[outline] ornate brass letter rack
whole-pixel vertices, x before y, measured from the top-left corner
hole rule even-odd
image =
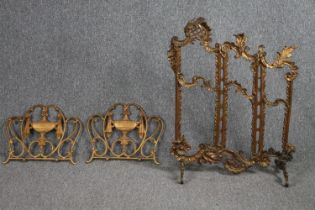
[[[87,128],[90,136],[90,140],[92,148],[90,158],[87,162],[88,163],[95,159],[103,159],[108,160],[112,159],[135,160],[152,160],[157,164],[159,164],[156,155],[158,143],[164,131],[164,124],[162,119],[157,116],[152,116],[148,117],[143,109],[138,104],[115,104],[103,115],[94,115],[89,118]],[[138,114],[136,119],[131,119],[131,108],[135,108],[135,112]],[[121,111],[122,119],[115,119],[114,112]],[[155,127],[151,133],[150,131],[150,125]],[[129,135],[134,131],[134,136]],[[116,135],[118,131],[118,136]]]
[[[186,164],[197,162],[198,163],[223,163],[225,168],[231,172],[237,174],[256,164],[266,168],[271,163],[271,157],[275,157],[275,161],[276,167],[283,171],[286,188],[288,185],[288,173],[286,168],[287,162],[292,159],[292,154],[295,150],[294,146],[288,143],[289,124],[290,122],[293,82],[298,74],[298,68],[290,58],[295,47],[285,47],[278,55],[276,59],[273,63],[268,63],[266,59],[266,54],[264,50],[264,46],[260,45],[256,54],[250,54],[246,45],[247,37],[243,34],[235,35],[237,41],[233,42],[216,43],[214,47],[210,47],[211,41],[211,30],[203,18],[198,18],[189,22],[184,29],[185,37],[182,41],[175,37],[172,38],[170,48],[168,52],[168,58],[175,76],[176,91],[175,96],[176,101],[175,112],[175,139],[172,144],[171,152],[180,163],[180,183],[183,183],[184,168]],[[181,128],[182,104],[182,89],[197,86],[198,79],[202,82],[202,86],[215,93],[216,98],[215,105],[214,128],[214,137],[213,144],[199,144],[199,150],[193,155],[186,154],[191,148],[182,134]],[[228,103],[229,90],[232,85],[243,96],[250,101],[252,108],[252,132],[251,155],[247,159],[242,152],[237,152],[226,148],[227,137]],[[193,76],[190,82],[186,80],[181,70],[181,48],[198,41],[205,51],[215,55],[215,64],[216,68],[215,77],[215,86],[212,87],[210,81],[200,76]],[[285,110],[282,137],[282,151],[276,151],[272,148],[265,150],[264,143],[265,119],[266,115],[265,111],[267,107],[280,105],[283,104]],[[239,82],[230,80],[228,76],[229,51],[235,51],[235,59],[243,58],[251,63],[253,80],[252,87],[252,93],[249,93]],[[288,65],[290,72],[286,73],[285,78],[287,85],[285,99],[277,99],[274,101],[268,101],[265,90],[266,86],[266,77],[267,69],[281,69]]]
[[[25,116],[12,117],[7,120],[5,131],[6,138],[8,139],[8,157],[4,163],[7,163],[11,160],[44,160],[63,161],[67,160],[74,164],[73,158],[77,139],[81,132],[82,128],[82,124],[78,118],[66,118],[60,108],[54,105],[35,105],[28,110],[24,115]],[[40,113],[40,119],[37,120],[33,119]],[[54,112],[56,116],[49,114]]]

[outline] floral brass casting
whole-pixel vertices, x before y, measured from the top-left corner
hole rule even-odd
[[[60,108],[55,105],[36,105],[27,110],[24,116],[12,117],[7,120],[5,128],[5,135],[8,141],[8,156],[4,163],[7,163],[12,160],[40,160],[63,161],[69,161],[74,165],[74,156],[76,143],[82,129],[82,124],[78,118],[66,118]],[[34,119],[40,115],[39,120]],[[55,116],[51,116],[54,111]]]
[[[162,119],[157,116],[152,116],[148,117],[143,109],[137,104],[130,103],[128,104],[115,104],[103,115],[94,115],[89,118],[87,127],[90,137],[91,148],[91,153],[88,163],[95,159],[103,159],[108,160],[112,159],[135,160],[152,160],[157,164],[159,164],[157,157],[157,146],[160,139],[164,132],[164,124]],[[134,108],[137,115],[136,119],[131,119],[131,108]],[[114,112],[116,112],[121,110],[121,118],[116,119]],[[150,131],[150,125],[155,124],[153,131]],[[133,132],[135,132],[134,136],[129,135]],[[118,133],[118,137],[114,135]]]
[[[284,186],[288,187],[288,173],[286,168],[287,162],[291,160],[295,147],[288,142],[288,138],[291,110],[293,86],[293,82],[296,78],[298,74],[298,68],[290,57],[296,47],[285,47],[282,51],[278,53],[277,57],[273,63],[269,63],[266,59],[266,53],[262,45],[258,46],[258,51],[254,54],[250,54],[246,45],[247,37],[243,34],[235,35],[237,41],[233,42],[216,43],[214,47],[211,47],[211,30],[203,18],[200,17],[189,22],[184,29],[185,35],[184,39],[180,40],[176,37],[172,37],[170,48],[168,52],[168,58],[175,76],[176,87],[175,98],[176,102],[175,109],[175,138],[171,148],[171,152],[180,163],[180,183],[183,183],[183,177],[185,165],[193,162],[214,164],[222,162],[225,168],[235,174],[239,173],[256,164],[265,167],[269,166],[271,161],[271,157],[274,157],[277,168],[283,171],[285,182]],[[202,81],[202,87],[206,88],[209,92],[214,92],[216,97],[215,106],[213,144],[203,144],[199,145],[199,150],[193,155],[186,155],[191,148],[182,134],[181,126],[182,106],[182,88],[190,88],[198,85],[198,81]],[[252,131],[251,154],[248,159],[242,152],[234,151],[226,148],[227,136],[228,108],[228,101],[229,91],[232,86],[251,103],[252,109]],[[207,53],[215,55],[215,64],[216,68],[215,77],[215,84],[213,87],[210,81],[200,76],[193,76],[190,82],[186,80],[181,70],[181,48],[194,43],[198,41]],[[285,111],[284,117],[282,137],[282,150],[277,152],[274,148],[265,149],[264,140],[266,108],[282,104]],[[252,85],[252,92],[250,93],[237,81],[229,80],[228,74],[229,52],[234,50],[236,59],[243,58],[251,63],[252,74],[253,78]],[[281,69],[287,66],[290,71],[285,74],[285,79],[287,84],[286,91],[286,98],[272,101],[268,100],[265,90],[267,69]]]

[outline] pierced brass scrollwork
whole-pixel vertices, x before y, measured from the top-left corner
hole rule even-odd
[[[40,160],[63,161],[69,161],[73,164],[75,164],[74,159],[75,148],[77,141],[82,129],[82,124],[78,118],[66,118],[60,108],[55,105],[40,105],[42,104],[31,107],[24,115],[25,116],[12,117],[7,120],[5,128],[5,135],[8,141],[8,158],[2,163],[7,163],[12,160]],[[39,119],[35,119],[39,117]]]
[[[131,160],[152,160],[157,164],[159,164],[157,157],[157,146],[160,139],[164,132],[164,124],[162,119],[157,116],[152,116],[148,117],[142,107],[136,104],[129,103],[127,104],[115,104],[103,115],[94,115],[89,118],[87,127],[90,137],[91,149],[91,153],[88,163],[95,159],[103,159],[108,160],[112,159]],[[131,108],[134,108],[134,112],[138,115],[132,120],[132,116]],[[115,112],[121,111],[121,118],[116,119]],[[154,125],[154,128],[150,127]]]
[[[204,163],[223,163],[226,169],[234,173],[239,173],[256,164],[266,168],[271,162],[270,158],[274,156],[276,166],[282,171],[285,179],[285,186],[288,186],[288,175],[286,167],[287,162],[291,160],[295,147],[288,142],[288,138],[290,121],[293,87],[293,82],[298,74],[298,68],[291,59],[292,53],[296,47],[285,47],[278,55],[273,63],[268,63],[266,59],[266,53],[263,45],[259,45],[257,53],[253,54],[249,54],[249,49],[246,45],[247,37],[242,33],[235,36],[237,41],[233,42],[216,43],[214,47],[210,47],[211,41],[211,29],[207,24],[201,17],[188,22],[184,29],[185,37],[183,40],[179,40],[176,36],[171,39],[171,44],[168,53],[168,59],[175,76],[176,87],[175,94],[175,138],[171,148],[171,152],[180,163],[180,182],[183,183],[183,177],[185,165],[193,162]],[[198,151],[192,155],[186,154],[191,148],[182,133],[181,127],[182,105],[182,89],[194,87],[198,85],[198,80],[202,82],[201,86],[205,88],[210,92],[214,92],[216,98],[215,107],[213,144],[201,144]],[[252,130],[251,157],[247,157],[241,152],[234,151],[226,148],[227,137],[228,113],[228,101],[229,91],[232,86],[251,103],[252,109]],[[210,80],[199,76],[193,76],[190,82],[186,80],[181,70],[181,49],[184,47],[198,41],[204,50],[210,54],[215,54],[215,85],[212,86]],[[277,151],[272,148],[266,149],[264,143],[266,108],[279,105],[283,104],[285,109],[282,137],[282,151]],[[229,51],[234,51],[236,59],[243,58],[251,63],[252,75],[253,80],[252,87],[252,92],[250,93],[237,81],[229,80],[228,72],[229,56]],[[267,69],[283,69],[286,65],[290,71],[284,76],[287,84],[286,91],[286,98],[273,101],[268,100],[266,93],[266,79]]]

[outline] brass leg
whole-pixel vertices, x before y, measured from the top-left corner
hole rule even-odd
[[[1,163],[6,164],[10,161],[10,156],[9,154],[6,160]]]
[[[85,163],[89,163],[92,162],[93,158],[93,154],[91,154],[90,157]]]
[[[95,141],[93,139],[91,142],[92,148],[91,149],[90,158],[84,163],[88,163],[92,162],[93,158],[94,160],[94,155],[96,151]]]
[[[69,160],[71,164],[75,165],[76,163],[73,158],[73,156],[71,156]]]
[[[184,184],[183,179],[184,173],[185,165],[183,161],[181,161],[180,164],[180,184]]]
[[[13,141],[11,138],[9,141],[9,146],[8,155],[6,160],[1,163],[6,164],[10,161],[10,160],[14,153],[13,146]]]
[[[160,163],[157,158],[156,153],[157,155],[157,144],[154,145],[153,154],[153,160],[155,164],[159,165]]]
[[[75,165],[76,163],[74,159],[75,150],[74,152],[75,148],[75,144],[72,144],[69,154],[69,160],[71,163],[71,164]]]
[[[288,187],[289,187],[288,178],[288,174],[286,166],[286,164],[285,164],[283,169],[283,173],[285,181],[285,185],[283,186]]]
[[[160,163],[157,159],[156,154],[155,156],[155,152],[154,155],[153,160],[155,164],[159,165]]]
[[[289,187],[288,178],[288,174],[286,165],[287,165],[286,161],[277,159],[276,158],[275,163],[277,168],[281,170],[282,170],[284,178],[285,183],[284,185],[285,187]]]

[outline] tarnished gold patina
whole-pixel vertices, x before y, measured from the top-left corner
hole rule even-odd
[[[103,159],[108,160],[112,159],[131,160],[152,160],[157,164],[159,164],[157,157],[157,146],[160,139],[164,132],[164,124],[162,119],[157,116],[152,116],[148,117],[142,107],[136,104],[130,103],[126,104],[115,104],[103,115],[94,115],[89,118],[87,128],[90,136],[91,150],[91,154],[87,163],[91,162],[94,159]],[[115,119],[114,112],[119,111],[120,107],[122,117],[119,119]],[[129,109],[134,108],[137,114],[136,119],[131,119],[132,112]],[[154,127],[151,132],[150,125]],[[134,136],[129,135],[134,131]]]
[[[203,18],[200,17],[189,22],[184,29],[185,37],[182,41],[176,37],[172,37],[170,48],[168,52],[168,58],[175,76],[175,83],[176,87],[175,98],[176,102],[175,113],[175,139],[172,145],[171,152],[180,163],[180,182],[183,183],[183,175],[185,165],[193,162],[204,163],[223,163],[226,169],[237,174],[256,164],[266,168],[271,162],[271,157],[275,157],[275,165],[284,172],[285,186],[288,186],[288,175],[286,167],[288,161],[292,160],[292,155],[295,150],[294,146],[288,143],[288,137],[291,111],[293,83],[298,74],[298,68],[290,58],[295,47],[285,47],[278,55],[273,63],[269,63],[266,59],[266,54],[262,45],[259,46],[257,53],[253,54],[249,53],[249,49],[246,45],[247,37],[243,34],[235,35],[237,41],[233,42],[216,43],[214,47],[211,47],[211,30]],[[186,155],[191,148],[182,134],[181,128],[182,104],[182,89],[194,87],[198,85],[198,81],[201,81],[201,86],[205,88],[210,92],[214,92],[216,97],[215,106],[213,144],[203,144],[199,145],[199,150],[193,155]],[[248,158],[241,152],[237,152],[226,148],[227,136],[228,106],[228,101],[229,91],[232,86],[251,103],[252,109],[252,133],[251,154]],[[202,47],[207,52],[216,56],[215,64],[216,68],[215,77],[215,86],[211,86],[211,81],[200,76],[193,76],[190,82],[186,80],[181,70],[181,49],[186,46],[195,42],[199,42]],[[266,115],[265,111],[267,107],[280,105],[281,103],[285,109],[282,137],[282,151],[275,151],[272,147],[266,150],[264,144],[265,120]],[[229,52],[234,50],[236,59],[243,58],[251,63],[253,81],[252,86],[252,93],[249,93],[238,81],[230,80],[228,74]],[[265,89],[266,87],[266,77],[267,69],[281,69],[287,66],[290,71],[284,76],[287,84],[286,91],[286,98],[272,101],[268,100]]]
[[[74,165],[74,156],[76,143],[82,129],[82,124],[78,118],[66,118],[60,108],[55,105],[35,105],[28,110],[24,115],[25,116],[12,117],[8,119],[5,128],[5,135],[8,140],[8,156],[4,163],[7,163],[12,160],[38,160],[69,161]],[[40,120],[34,120],[40,112]],[[55,112],[55,116],[52,116],[51,112]]]

